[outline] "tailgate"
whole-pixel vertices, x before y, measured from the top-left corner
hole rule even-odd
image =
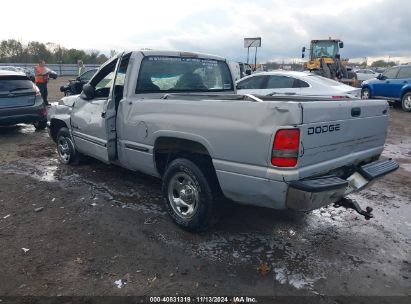
[[[347,100],[343,101],[319,101],[302,103],[303,113],[301,132],[302,153],[298,162],[298,167],[304,167],[322,163],[321,170],[329,170],[354,163],[358,163],[372,156],[379,155],[383,149],[388,126],[388,103],[383,100]]]

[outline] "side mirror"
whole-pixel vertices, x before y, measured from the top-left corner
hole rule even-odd
[[[85,84],[83,87],[82,93],[81,94],[81,98],[88,100],[93,99],[95,96],[95,88],[90,84]]]
[[[243,88],[238,84],[237,83],[236,88],[237,90],[241,90]]]
[[[305,58],[305,54],[303,52],[301,58]]]
[[[251,75],[251,70],[249,69],[247,69],[245,73],[247,76]]]
[[[306,50],[306,47],[302,47],[302,52],[303,54]]]
[[[344,48],[344,44],[341,40],[339,43],[339,48]]]
[[[376,78],[380,80],[385,80],[386,78],[383,74],[379,74]]]
[[[76,81],[81,81],[81,79],[79,75],[77,78],[76,76]]]

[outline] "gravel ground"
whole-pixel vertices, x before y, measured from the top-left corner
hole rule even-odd
[[[175,226],[165,212],[160,191],[160,181],[151,177],[94,161],[82,166],[68,167],[58,163],[53,142],[49,139],[46,131],[36,132],[31,125],[0,127],[0,295],[43,295],[47,296],[68,295],[244,295],[267,295],[396,296],[411,295],[410,283],[411,269],[411,188],[409,183],[411,175],[411,137],[409,129],[410,114],[392,108],[390,116],[390,129],[383,157],[392,157],[400,163],[400,170],[378,181],[366,190],[352,196],[363,206],[373,206],[375,218],[368,222],[352,211],[328,207],[309,213],[299,213],[233,205],[227,208],[219,224],[209,232],[191,235]],[[57,88],[68,78],[51,81],[49,88],[51,101],[56,101],[61,95]],[[266,265],[267,273],[256,270]]]

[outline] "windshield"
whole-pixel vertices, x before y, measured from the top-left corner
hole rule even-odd
[[[136,89],[136,93],[159,92],[202,92],[225,91],[233,90],[233,85],[230,71],[226,62],[208,59],[179,57],[151,56],[143,59]]]
[[[338,51],[337,44],[337,42],[330,40],[332,41],[322,41],[313,43],[312,48],[312,57],[314,58],[329,57],[335,57]]]

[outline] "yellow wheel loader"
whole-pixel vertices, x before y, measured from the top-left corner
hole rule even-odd
[[[304,63],[304,68],[321,76],[339,81],[356,87],[358,86],[357,75],[352,71],[347,69],[348,58],[341,60],[339,50],[345,46],[342,40],[329,38],[324,40],[312,40],[310,45],[309,54],[309,61]],[[305,56],[306,47],[302,47],[302,58],[306,57]]]

